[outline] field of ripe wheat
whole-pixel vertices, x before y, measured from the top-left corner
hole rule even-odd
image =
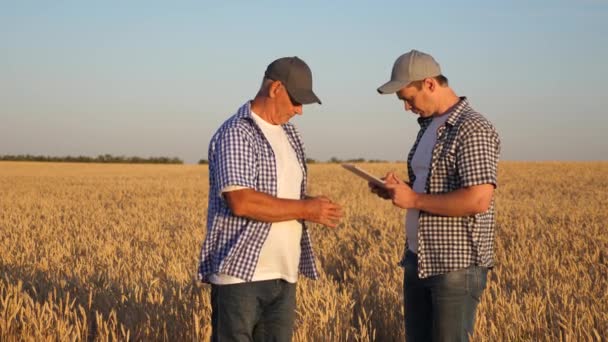
[[[209,288],[194,282],[199,249],[204,236],[208,187],[206,166],[170,165],[121,165],[0,162],[0,341],[33,340],[198,340],[210,337],[210,315]],[[505,162],[500,165],[497,211],[496,268],[492,271],[477,316],[474,341],[567,340],[606,340],[608,332],[608,163],[525,163]],[[369,194],[362,181],[335,164],[311,164],[309,194],[324,194],[343,205],[345,218],[338,229],[310,225],[322,277],[320,281],[299,280],[295,341],[403,340],[402,271],[396,264],[404,248],[403,212]],[[368,164],[363,167],[378,174],[395,169],[405,176],[405,164]]]

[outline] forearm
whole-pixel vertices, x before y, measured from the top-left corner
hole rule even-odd
[[[249,189],[236,192],[230,192],[224,194],[231,209],[234,215],[245,217],[259,221],[266,222],[277,222],[298,219],[307,219],[307,208],[304,200],[282,199],[264,193]]]
[[[476,191],[480,189],[467,188],[459,189],[449,193],[441,194],[417,194],[413,205],[417,209],[437,215],[457,217],[460,216],[470,216],[487,211],[491,201],[492,192],[488,193],[488,186],[492,188],[492,185],[482,185],[485,191]]]

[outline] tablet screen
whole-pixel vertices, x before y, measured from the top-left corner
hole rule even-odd
[[[364,170],[352,164],[342,164],[342,167],[352,172],[362,178],[380,187],[385,187],[385,185],[383,181],[375,176]]]

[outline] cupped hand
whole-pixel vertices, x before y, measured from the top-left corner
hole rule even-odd
[[[307,220],[330,227],[336,228],[342,216],[342,210],[340,205],[331,201],[328,197],[321,195],[322,196],[313,197],[306,200],[307,216]]]

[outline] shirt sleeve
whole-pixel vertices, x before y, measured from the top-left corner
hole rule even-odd
[[[249,189],[249,188],[241,186],[235,185],[230,185],[225,188],[221,190],[221,193],[236,191],[244,189]]]
[[[463,187],[467,187],[484,184],[491,184],[497,187],[497,168],[500,151],[500,141],[497,132],[493,129],[483,127],[471,132],[464,137],[457,159],[457,165]]]
[[[237,186],[256,189],[256,181],[257,177],[256,156],[254,145],[250,136],[236,128],[232,128],[225,131],[222,137],[217,141],[216,160],[216,173],[218,188],[220,191],[220,197],[222,191],[230,186]]]

